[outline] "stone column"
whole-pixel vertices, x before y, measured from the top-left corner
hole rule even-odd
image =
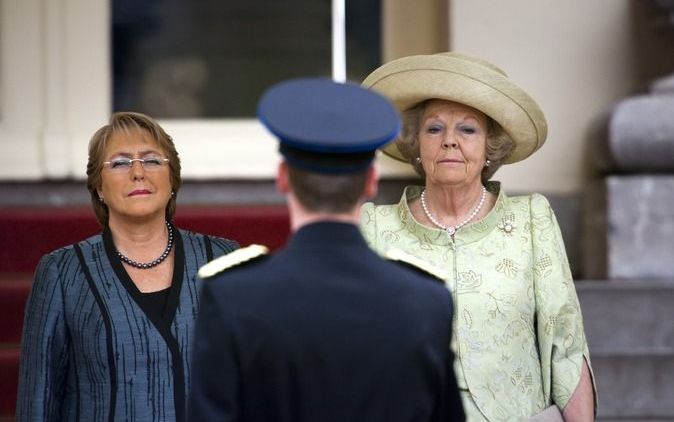
[[[584,207],[583,228],[583,267],[585,278],[614,279],[674,278],[674,73],[652,82],[649,92],[631,97],[617,103],[602,122],[602,133],[593,147],[592,156],[593,163],[604,175],[587,189]],[[656,0],[667,25],[674,26],[674,0]]]

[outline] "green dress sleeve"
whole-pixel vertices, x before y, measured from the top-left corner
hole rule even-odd
[[[536,307],[536,326],[544,393],[548,402],[553,401],[561,410],[565,407],[579,383],[583,359],[586,359],[591,371],[587,342],[585,338],[581,311],[570,270],[560,229],[553,211],[545,197],[534,193],[531,198],[531,230],[533,246],[534,272],[533,270]]]

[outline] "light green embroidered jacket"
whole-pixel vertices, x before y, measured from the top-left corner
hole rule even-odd
[[[499,182],[489,182],[487,188],[498,196],[495,206],[483,220],[460,228],[452,239],[445,231],[424,226],[414,220],[407,203],[420,195],[422,187],[407,187],[399,204],[378,206],[368,203],[362,207],[362,230],[370,245],[381,254],[391,248],[401,249],[427,261],[444,272],[447,285],[453,294],[455,310],[453,347],[457,356],[456,371],[468,421],[510,421],[523,420],[554,403],[563,408],[578,384],[583,356],[589,360],[581,313],[558,224],[546,198],[538,194],[509,198],[501,191]]]

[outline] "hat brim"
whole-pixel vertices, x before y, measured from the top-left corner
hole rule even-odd
[[[514,163],[528,157],[542,146],[547,136],[547,123],[541,109],[529,95],[508,79],[504,73],[494,66],[480,60],[455,53],[441,53],[443,54],[410,56],[388,62],[374,71],[363,81],[362,85],[384,95],[402,112],[425,100],[434,99],[448,100],[466,105],[481,111],[500,124],[515,143],[515,147],[504,163]],[[398,146],[400,138],[381,149],[386,154],[400,161],[408,162],[399,151]]]

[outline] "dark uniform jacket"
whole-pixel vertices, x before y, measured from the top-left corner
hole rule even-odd
[[[291,239],[287,247],[278,253],[231,268],[204,282],[202,304],[195,335],[193,382],[188,409],[191,421],[319,422],[334,421],[440,421],[463,420],[463,413],[452,367],[453,357],[450,348],[452,307],[450,293],[442,283],[394,263],[385,261],[369,249],[356,226],[344,223],[324,222],[304,226]]]

